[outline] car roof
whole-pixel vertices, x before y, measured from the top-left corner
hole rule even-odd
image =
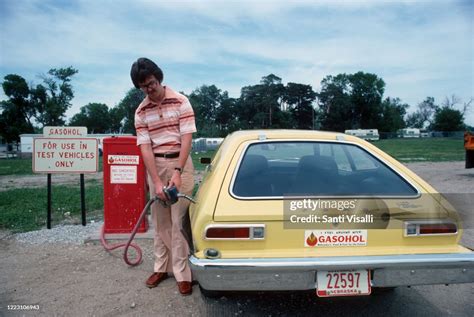
[[[281,129],[280,129],[261,129],[257,130],[242,130],[236,131],[226,136],[213,160],[214,164],[217,164],[223,157],[229,159],[234,153],[237,147],[246,142],[260,142],[281,140],[296,141],[302,141],[306,140],[311,141],[324,141],[347,142],[362,145],[363,147],[374,148],[371,144],[364,140],[357,137],[339,132],[334,132],[314,130]]]
[[[342,140],[359,143],[361,140],[353,136],[338,132],[332,132],[315,130],[277,129],[269,129],[267,130],[242,130],[231,133],[226,137],[226,141],[232,143],[239,143],[251,140],[259,140],[261,141],[273,139],[281,139],[298,140],[302,139],[323,140]]]

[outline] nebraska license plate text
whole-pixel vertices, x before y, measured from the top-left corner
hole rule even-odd
[[[371,291],[370,282],[370,273],[366,270],[354,270],[350,271],[317,271],[317,295],[321,297],[338,296],[348,296],[369,295]]]

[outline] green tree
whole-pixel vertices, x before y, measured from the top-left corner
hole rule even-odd
[[[223,137],[230,133],[239,129],[239,124],[238,120],[236,116],[236,106],[237,100],[234,98],[229,98],[227,92],[224,92],[224,97],[220,105],[217,109],[216,116],[216,123],[219,128],[219,132],[218,136]]]
[[[66,111],[71,105],[71,101],[74,95],[71,83],[71,77],[79,71],[71,67],[66,68],[50,69],[47,75],[42,76],[44,85],[40,84],[35,87],[29,87],[25,79],[19,75],[11,74],[5,76],[2,85],[5,93],[9,99],[1,103],[2,112],[0,120],[2,127],[2,135],[9,140],[18,140],[21,133],[29,133],[34,132],[33,119],[42,126],[51,125],[63,125]]]
[[[343,131],[352,128],[355,124],[354,120],[355,116],[354,114],[355,110],[351,103],[350,92],[350,85],[349,76],[345,74],[339,74],[336,76],[327,76],[322,80],[320,93],[318,93],[319,106],[321,114],[321,129],[326,130]]]
[[[79,113],[75,114],[71,119],[69,125],[74,126],[86,126],[89,133],[102,133],[111,132],[110,122],[111,123],[109,110],[107,104],[97,103],[89,103],[81,108]]]
[[[363,129],[378,127],[378,124],[381,118],[382,106],[382,101],[385,85],[384,81],[375,74],[360,72],[349,76],[349,79],[351,87],[351,101],[355,111],[354,111],[357,128],[359,127]]]
[[[108,115],[110,119],[109,129],[110,133],[122,133],[124,129],[124,127],[126,120],[122,110],[117,106],[109,109],[109,111]]]
[[[34,89],[32,89],[32,99],[36,108],[36,120],[43,126],[62,126],[65,122],[65,113],[70,106],[74,95],[73,89],[71,83],[71,79],[78,71],[71,66],[66,68],[53,69],[49,70],[48,75],[42,76],[45,86],[39,85]]]
[[[227,106],[228,94],[226,91],[223,92],[214,85],[209,86],[203,85],[192,92],[189,96],[190,103],[192,104],[195,115],[197,132],[197,136],[219,136],[226,123],[225,115],[221,109],[224,105]],[[218,117],[221,122],[217,121]]]
[[[413,128],[419,128],[421,129],[425,127],[430,126],[433,122],[433,118],[435,113],[439,107],[435,103],[434,97],[427,97],[425,100],[417,105],[417,110],[407,116],[406,121],[406,126]]]
[[[17,108],[17,113],[21,116],[21,120],[26,121],[26,125],[31,129],[33,128],[32,119],[35,114],[35,110],[30,100],[30,90],[24,78],[15,74],[11,74],[4,77],[4,81],[2,84],[3,89],[10,102]]]
[[[353,74],[339,74],[336,76],[328,76],[323,79],[321,83],[321,90],[318,95],[319,99],[319,104],[322,114],[322,128],[328,130],[342,131],[353,128],[377,128],[382,116],[382,101],[385,85],[384,81],[375,74],[360,72]]]
[[[19,135],[23,133],[30,133],[34,132],[34,127],[32,123],[32,119],[35,113],[35,110],[30,99],[30,90],[24,78],[15,74],[10,74],[5,76],[2,85],[5,94],[9,100],[1,101],[0,106],[2,111],[0,115],[0,132],[3,138],[8,142],[19,141]]]
[[[113,131],[118,125],[123,133],[129,133],[136,134],[134,123],[134,117],[136,109],[145,97],[145,95],[140,89],[132,88],[126,93],[126,96],[120,101],[116,107],[111,109],[109,113],[112,121]]]
[[[283,100],[289,107],[291,115],[295,122],[295,126],[285,126],[288,128],[309,129],[313,129],[315,124],[316,117],[315,116],[315,111],[312,105],[316,97],[316,93],[315,93],[310,85],[307,85],[295,83],[288,83],[285,88]],[[286,125],[292,123],[288,122]]]
[[[263,103],[262,107],[268,114],[268,128],[284,128],[283,117],[281,110],[283,102],[283,98],[285,91],[285,87],[281,82],[281,78],[273,74],[269,74],[269,75],[262,77],[261,82],[263,90]]]
[[[424,125],[425,120],[423,119],[421,114],[417,111],[416,111],[412,113],[411,113],[406,116],[406,126],[412,128],[417,128],[421,129],[425,126]]]
[[[237,116],[240,123],[240,127],[245,129],[264,128],[283,128],[286,121],[281,109],[283,104],[283,99],[285,88],[281,82],[281,78],[271,74],[262,78],[260,84],[248,86],[242,88],[240,97],[235,107]]]
[[[432,129],[436,131],[447,131],[445,132],[454,131],[461,131],[465,129],[464,121],[464,117],[461,111],[457,110],[445,105],[437,110],[434,116],[434,120],[432,125]]]
[[[0,109],[3,111],[0,115],[0,135],[4,138],[7,143],[16,142],[20,141],[20,134],[27,133],[33,133],[34,131],[32,125],[27,122],[19,111],[18,107],[9,101],[0,101]]]
[[[405,128],[405,124],[404,117],[409,106],[408,104],[403,104],[399,98],[393,98],[387,97],[382,103],[382,109],[380,121],[377,126],[380,131],[387,132],[395,132],[400,129]]]

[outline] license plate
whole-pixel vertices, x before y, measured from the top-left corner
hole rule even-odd
[[[371,293],[370,278],[370,274],[368,270],[353,270],[349,271],[317,271],[317,296],[322,297],[345,296],[351,296],[368,295]]]

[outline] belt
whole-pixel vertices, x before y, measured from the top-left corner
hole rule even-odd
[[[170,158],[175,158],[179,157],[180,152],[176,152],[172,153],[154,153],[154,156],[157,157],[167,158],[172,159]]]

